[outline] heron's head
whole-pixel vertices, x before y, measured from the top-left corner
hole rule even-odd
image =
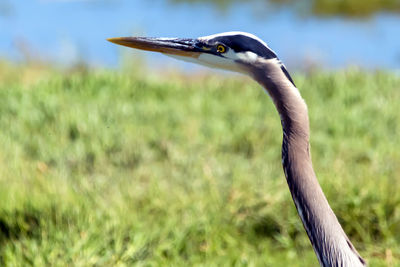
[[[257,62],[263,59],[277,59],[276,54],[269,48],[267,44],[257,37],[251,34],[242,32],[227,32],[193,39],[171,38],[128,37],[110,38],[109,41],[117,44],[139,49],[158,52],[183,60],[192,62],[216,68],[240,72],[248,74],[249,67],[257,65]]]

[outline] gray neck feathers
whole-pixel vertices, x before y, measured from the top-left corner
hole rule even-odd
[[[284,171],[291,194],[298,212],[321,266],[365,266],[365,262],[359,255],[344,232],[329,204],[317,180],[313,168],[309,148],[309,124],[307,107],[299,92],[292,82],[287,78],[278,59],[260,59],[252,67],[253,78],[265,88],[272,99],[280,115],[283,130],[282,161]]]

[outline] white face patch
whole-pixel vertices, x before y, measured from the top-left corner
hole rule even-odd
[[[209,67],[217,68],[232,71],[238,72],[246,74],[245,68],[239,63],[237,61],[248,63],[254,63],[258,59],[258,55],[252,52],[246,51],[248,52],[243,52],[237,53],[232,50],[228,48],[227,52],[222,54],[221,56],[216,55],[207,53],[201,53],[198,58],[179,56],[175,55],[171,55],[165,54],[165,55],[181,60],[194,63],[200,64]]]
[[[243,73],[244,69],[238,63],[234,61],[234,58],[232,58],[205,53],[202,53],[198,58],[198,63],[207,66],[221,69],[239,72]]]
[[[259,57],[258,55],[252,52],[248,51],[247,52],[235,53],[238,59],[244,62],[251,63],[252,63],[256,62]]]
[[[234,61],[239,59],[239,57],[234,55],[235,53],[228,55],[231,57],[218,56],[213,54],[205,53],[201,53],[198,58],[173,55],[165,54],[166,55],[172,57],[176,59],[181,60],[188,62],[195,63],[209,67],[232,71],[246,74],[245,69],[238,63]],[[225,54],[227,55],[230,53],[228,52]]]
[[[237,52],[230,47],[226,47],[226,52],[219,55],[214,54],[205,52],[199,54],[199,58],[189,57],[185,57],[173,55],[168,55],[177,59],[195,63],[211,67],[232,71],[248,74],[248,69],[244,66],[247,64],[254,64],[257,60],[264,59],[255,53],[251,51],[247,51]],[[258,42],[270,49],[264,41],[253,35],[248,33],[242,32],[232,31],[234,32],[228,32],[206,36],[198,38],[206,43],[211,42],[212,44],[212,39],[219,37],[233,36],[240,35],[246,36],[253,39]],[[276,63],[280,63],[279,59]]]

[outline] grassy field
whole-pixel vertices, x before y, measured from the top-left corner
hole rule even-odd
[[[317,261],[292,202],[281,167],[280,146],[282,136],[279,117],[271,101],[258,85],[248,79],[200,75],[186,76],[176,73],[164,74],[161,78],[154,73],[110,71],[61,71],[29,67],[18,67],[3,63],[0,70],[0,266],[300,266],[318,266]],[[385,72],[367,73],[355,70],[293,76],[309,107],[311,128],[311,149],[316,173],[331,205],[355,245],[371,266],[400,266],[400,77]]]

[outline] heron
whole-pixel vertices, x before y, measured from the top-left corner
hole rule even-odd
[[[352,267],[365,266],[366,262],[360,255],[347,236],[327,200],[314,172],[310,153],[308,108],[298,89],[285,66],[270,47],[262,40],[255,35],[243,32],[225,32],[196,38],[169,38],[147,37],[123,37],[109,38],[108,41],[120,45],[143,50],[158,52],[183,60],[207,66],[241,73],[249,76],[261,85],[271,98],[279,114],[283,133],[282,150],[282,164],[287,183],[296,208],[318,260],[320,265],[326,267]]]

